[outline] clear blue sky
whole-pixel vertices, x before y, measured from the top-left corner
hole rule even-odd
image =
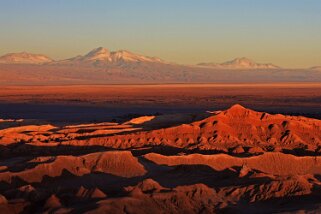
[[[157,56],[169,61],[191,64],[204,61],[221,62],[232,58],[244,56],[260,62],[270,62],[287,67],[304,67],[321,64],[321,1],[317,0],[112,0],[0,0],[0,54],[23,51],[45,54],[57,59],[67,58],[75,55],[82,54],[98,46],[103,46],[112,50],[125,49],[151,56]]]

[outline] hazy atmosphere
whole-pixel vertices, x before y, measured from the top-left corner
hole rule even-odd
[[[0,1],[0,25],[2,29],[0,36],[0,55],[11,52],[28,52],[45,54],[55,59],[65,59],[88,51],[96,47],[102,46],[114,50],[124,49],[150,56],[156,56],[168,61],[187,64],[194,64],[202,62],[223,62],[236,57],[247,57],[259,62],[271,62],[283,67],[296,68],[302,68],[321,65],[321,43],[320,39],[321,31],[320,23],[321,19],[321,2],[316,0],[273,0],[265,1],[243,0],[204,0],[200,1],[188,0],[165,0],[161,1],[139,0],[104,1],[96,0],[89,1],[83,0],[61,0],[45,1],[33,0],[27,1],[11,0],[9,1]]]

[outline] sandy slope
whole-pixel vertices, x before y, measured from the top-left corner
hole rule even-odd
[[[6,213],[34,213],[38,212],[57,213],[100,213],[104,212],[117,213],[215,213],[219,212],[236,213],[260,213],[303,211],[321,212],[321,180],[321,121],[310,118],[268,114],[247,109],[239,105],[235,105],[226,110],[200,114],[191,121],[190,116],[157,115],[135,118],[123,123],[98,123],[71,125],[59,127],[46,124],[24,125],[23,121],[7,120],[2,122],[11,125],[0,130],[0,209]]]

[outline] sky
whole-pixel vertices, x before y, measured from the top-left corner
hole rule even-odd
[[[102,46],[112,50],[118,50],[123,49],[149,56],[156,56],[168,61],[186,64],[193,64],[203,62],[222,62],[238,57],[247,57],[259,62],[270,62],[285,67],[297,68],[321,65],[321,0],[315,0],[116,0],[0,0],[0,55],[7,53],[24,51],[28,52],[45,54],[55,59],[63,59],[86,53],[92,49]]]

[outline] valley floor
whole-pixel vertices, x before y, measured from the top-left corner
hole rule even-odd
[[[265,84],[175,84],[143,85],[83,85],[61,86],[0,86],[0,118],[18,118],[45,120],[51,122],[59,122],[76,123],[105,121],[127,119],[134,116],[152,114],[187,113],[194,113],[225,109],[236,103],[238,103],[252,109],[273,113],[278,113],[296,115],[300,115],[321,119],[321,83],[269,83]]]

